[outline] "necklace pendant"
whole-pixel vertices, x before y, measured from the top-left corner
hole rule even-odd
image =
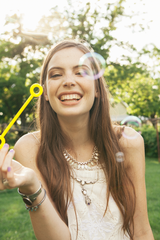
[[[83,187],[86,183],[84,180],[81,180],[81,184]]]
[[[83,188],[82,191],[82,193],[85,197],[87,195],[87,191]]]
[[[86,205],[90,205],[91,203],[91,199],[87,196],[85,196],[85,201]]]

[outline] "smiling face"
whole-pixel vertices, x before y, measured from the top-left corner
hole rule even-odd
[[[89,112],[93,105],[95,97],[97,97],[97,93],[95,87],[95,81],[90,80],[85,77],[81,76],[81,70],[79,66],[79,59],[85,54],[75,47],[71,47],[60,50],[54,54],[50,61],[48,65],[47,79],[45,85],[45,99],[50,102],[50,104],[53,109],[57,114],[58,117],[66,116],[70,117],[84,115],[89,116]],[[89,61],[85,62],[85,66],[82,66],[88,74],[92,75],[92,69]]]

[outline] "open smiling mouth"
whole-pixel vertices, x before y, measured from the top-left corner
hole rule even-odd
[[[60,99],[62,102],[71,101],[77,101],[81,99],[83,97],[77,94],[68,94],[66,95],[62,95],[60,98]]]

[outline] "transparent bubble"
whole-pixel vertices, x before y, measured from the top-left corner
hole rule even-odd
[[[123,162],[124,160],[124,153],[122,152],[118,152],[114,155],[116,156],[116,161],[119,162]]]
[[[121,125],[125,125],[128,124],[129,125],[133,125],[137,127],[141,126],[141,121],[138,117],[134,116],[128,116],[121,121]]]
[[[124,126],[133,127],[131,128],[124,128],[124,131],[122,133],[123,136],[128,139],[134,139],[138,137],[141,132],[140,131],[142,122],[141,121],[138,117],[134,116],[129,116],[127,117],[121,121],[121,125],[126,125]],[[139,130],[137,131],[133,130],[132,128],[136,128]]]
[[[104,73],[106,67],[106,63],[104,58],[99,54],[95,52],[89,52],[91,53],[87,53],[82,56],[79,61],[79,65],[81,73],[83,76],[91,80],[95,80],[101,77]],[[91,65],[91,69],[90,67]]]

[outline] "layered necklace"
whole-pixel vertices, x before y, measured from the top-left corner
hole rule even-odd
[[[98,181],[99,177],[98,164],[99,155],[97,147],[95,146],[93,151],[91,159],[86,162],[79,162],[74,159],[65,149],[63,153],[65,158],[70,165],[71,166],[76,169],[79,170],[91,170],[95,167],[97,167],[97,179],[94,181],[88,181],[82,180],[78,178],[71,176],[72,178],[78,182],[81,186],[81,191],[84,197],[85,201],[86,204],[89,205],[91,204],[91,200],[89,196],[87,194],[87,190],[85,189],[85,185],[90,184],[94,184]]]
[[[74,168],[78,170],[92,170],[94,166],[97,166],[98,164],[99,155],[97,147],[95,146],[93,151],[91,159],[86,162],[79,162],[74,159],[67,151],[67,149],[66,151],[65,149],[63,153],[65,158],[70,165]]]

